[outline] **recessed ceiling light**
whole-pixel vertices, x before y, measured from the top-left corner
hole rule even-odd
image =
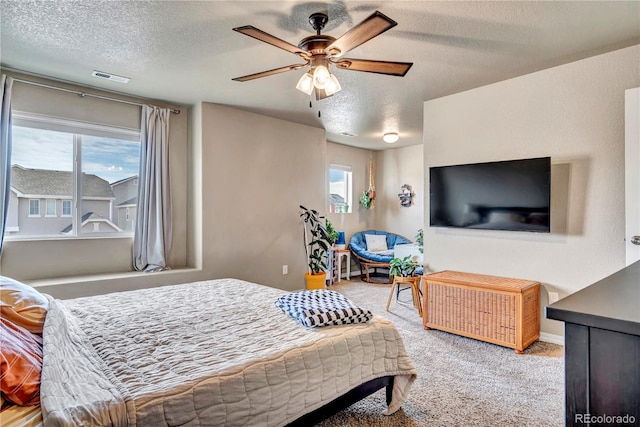
[[[130,78],[119,76],[104,72],[94,70],[91,75],[98,78],[109,80],[121,83],[128,83],[130,79]]]
[[[383,140],[387,143],[394,143],[398,141],[399,137],[398,133],[385,133],[383,136]]]

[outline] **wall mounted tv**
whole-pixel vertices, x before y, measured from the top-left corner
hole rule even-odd
[[[550,157],[481,163],[435,167],[430,167],[430,226],[435,227],[444,227],[537,232],[550,233],[550,174],[551,166]]]

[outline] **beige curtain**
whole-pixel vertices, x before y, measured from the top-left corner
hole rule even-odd
[[[136,224],[135,229],[133,251],[133,262],[135,270],[148,272],[165,270],[170,268],[167,264],[167,258],[171,245],[171,235],[172,221],[169,173],[168,144],[170,110],[143,104],[141,123],[141,149]]]
[[[1,255],[3,245],[6,222],[8,214],[8,209],[10,193],[11,153],[11,142],[12,138],[11,121],[11,98],[13,79],[2,74],[0,84],[1,84],[0,91],[0,216],[0,253]]]

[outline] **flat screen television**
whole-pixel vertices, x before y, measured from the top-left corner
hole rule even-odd
[[[551,166],[550,157],[536,158],[493,162],[434,167],[429,167],[430,185],[430,226],[435,227],[541,232],[546,233],[550,232],[550,188]]]

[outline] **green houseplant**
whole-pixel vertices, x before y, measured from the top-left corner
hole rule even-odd
[[[390,262],[389,276],[410,277],[414,272],[418,264],[415,260],[413,260],[411,255],[408,255],[403,258],[393,258]]]
[[[360,198],[360,204],[366,209],[370,209],[372,206],[372,199],[369,194],[368,190],[364,190],[363,193]]]
[[[337,242],[339,235],[338,231],[335,229],[333,225],[328,218],[326,219],[325,220],[325,227],[329,236],[328,243],[329,241],[330,246],[332,246]]]
[[[315,209],[308,209],[300,204],[300,217],[303,221],[304,233],[303,237],[308,270],[305,274],[307,289],[323,289],[325,286],[327,263],[327,252],[331,245],[331,236],[323,222],[324,216],[321,216]]]

